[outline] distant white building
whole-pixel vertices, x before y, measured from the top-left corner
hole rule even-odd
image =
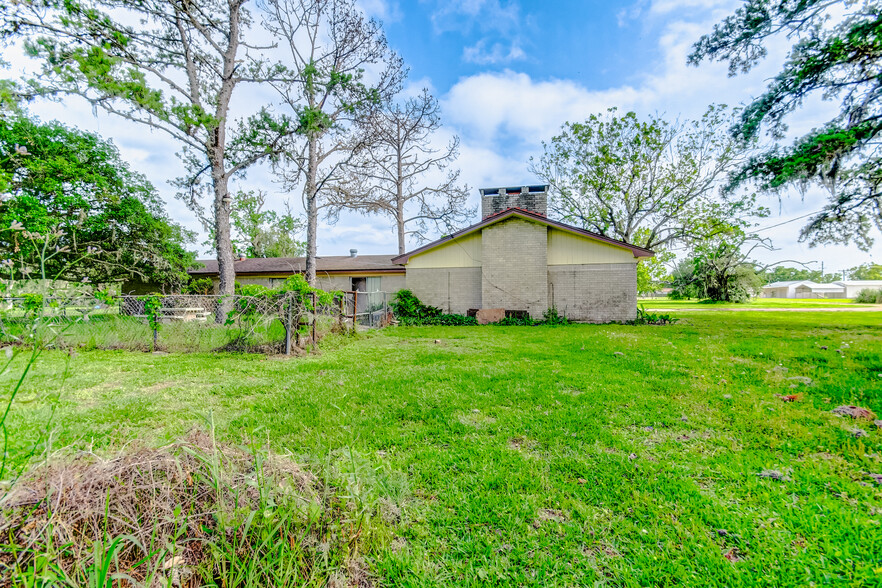
[[[835,282],[835,284],[841,286],[844,290],[844,298],[856,298],[860,292],[865,289],[875,290],[882,289],[882,280],[865,280],[863,281],[843,281]]]
[[[805,280],[803,281],[784,281],[771,283],[763,287],[762,292],[762,298],[780,298],[803,299],[834,298],[846,298],[845,288],[841,285],[837,283],[825,284]]]
[[[866,281],[842,281],[825,284],[808,281],[782,281],[769,284],[762,288],[762,298],[768,298],[819,299],[841,298],[854,299],[863,289],[882,289],[882,280],[868,280]]]

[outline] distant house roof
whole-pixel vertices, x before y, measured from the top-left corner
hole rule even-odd
[[[861,286],[878,287],[882,287],[882,280],[865,280],[861,281],[838,281],[834,283],[843,286]]]
[[[355,257],[349,256],[320,256],[316,258],[316,271],[320,274],[376,273],[404,273],[405,269],[401,266],[392,262],[393,255],[359,255]],[[235,274],[240,275],[271,274],[289,274],[302,273],[305,269],[305,257],[293,257],[289,258],[248,258],[234,262]],[[204,267],[188,271],[191,276],[212,276],[218,274],[218,260],[198,260]]]
[[[516,217],[550,226],[567,232],[592,239],[610,245],[631,251],[634,257],[652,257],[656,254],[650,250],[636,246],[576,227],[552,220],[546,217],[527,210],[516,208],[508,208],[502,212],[489,216],[481,221],[457,232],[437,240],[405,254],[393,258],[392,263],[407,264],[411,256],[424,252],[444,244],[455,239],[480,230],[489,225],[509,218]]]
[[[787,287],[787,288],[804,286],[813,290],[840,290],[843,288],[837,283],[821,284],[808,280],[804,280],[802,281],[783,281],[771,283],[763,287],[764,289],[769,288],[780,288]]]

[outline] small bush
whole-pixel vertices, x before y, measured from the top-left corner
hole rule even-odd
[[[478,324],[475,316],[467,316],[456,314],[444,314],[440,308],[425,305],[409,290],[401,290],[397,294],[391,305],[396,318],[401,326],[472,326]],[[535,321],[524,311],[508,311],[504,319],[492,324],[506,326],[568,325],[570,321],[558,312],[554,306],[545,311],[543,321]]]
[[[507,316],[501,320],[493,324],[501,326],[534,326],[542,323],[538,323],[528,315],[526,316]]]
[[[477,318],[456,314],[442,314],[438,316],[430,318],[423,324],[454,326],[462,326],[477,325]]]
[[[855,301],[856,303],[877,304],[882,304],[882,289],[864,289],[859,292]]]
[[[214,294],[214,281],[210,278],[191,278],[190,280],[182,289],[182,294],[205,295],[209,295]]]
[[[422,321],[432,318],[442,316],[441,308],[424,305],[411,290],[405,289],[397,292],[391,304],[392,309],[395,316],[401,323],[410,325],[427,324]]]
[[[477,321],[475,317],[471,317],[455,314],[440,314],[440,315],[423,318],[403,317],[399,317],[399,324],[406,326],[427,326],[431,325],[448,326],[464,326],[477,325]]]
[[[555,306],[552,306],[543,313],[543,324],[552,326],[561,325],[568,325],[569,321],[565,316],[560,314]]]
[[[680,319],[670,314],[660,314],[647,312],[641,305],[637,310],[637,318],[631,321],[626,321],[626,324],[637,325],[662,325],[675,323]]]

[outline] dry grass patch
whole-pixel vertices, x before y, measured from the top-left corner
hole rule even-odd
[[[260,449],[220,446],[206,433],[191,433],[182,441],[157,449],[142,447],[104,458],[88,453],[54,461],[31,470],[2,498],[0,520],[0,585],[28,585],[79,586],[242,586],[297,585],[370,586],[371,576],[362,556],[371,546],[384,543],[391,535],[387,525],[401,517],[397,506],[385,502],[380,509],[351,498],[353,494],[325,481],[286,457]]]

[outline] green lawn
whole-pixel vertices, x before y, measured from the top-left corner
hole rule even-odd
[[[406,479],[397,547],[378,553],[368,566],[385,586],[555,586],[626,585],[743,586],[882,585],[882,489],[867,474],[882,474],[882,433],[871,424],[832,416],[833,406],[856,403],[882,413],[882,313],[677,313],[686,319],[672,326],[465,327],[389,328],[307,358],[283,360],[243,355],[156,355],[127,352],[86,351],[72,359],[55,419],[54,443],[103,450],[139,438],[158,444],[180,437],[212,413],[220,438],[236,442],[245,434],[267,439],[276,450],[291,451],[307,464],[319,463],[331,452],[347,447],[376,467]],[[66,355],[52,351],[36,366],[14,415],[10,431],[20,448],[48,416],[45,393],[61,387]],[[784,403],[778,395],[801,393],[800,401]],[[778,470],[783,481],[759,476],[765,470]],[[855,426],[869,434],[856,439]]]
[[[673,300],[666,298],[640,298],[637,303],[645,308],[668,309],[700,309],[705,310],[714,309],[718,310],[751,308],[776,309],[813,308],[834,308],[846,306],[865,307],[869,305],[856,304],[854,300],[848,299],[794,299],[772,298],[755,298],[746,303],[703,302],[697,299]]]

